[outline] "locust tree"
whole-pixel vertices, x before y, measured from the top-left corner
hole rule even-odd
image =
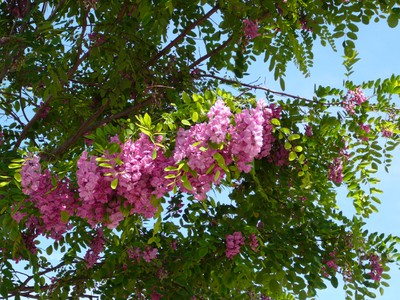
[[[0,3],[0,225],[0,293],[2,297],[54,299],[78,298],[125,299],[310,299],[329,285],[337,287],[340,279],[349,299],[371,297],[387,285],[389,267],[397,260],[398,237],[368,232],[364,225],[380,203],[377,170],[389,168],[393,153],[400,143],[398,96],[400,92],[400,77],[376,78],[366,82],[352,82],[353,66],[358,62],[357,41],[359,27],[375,22],[384,22],[395,28],[400,17],[400,1],[321,1],[206,0],[196,1],[167,0],[53,1],[7,0]],[[343,86],[318,86],[311,98],[285,93],[286,67],[293,62],[304,77],[310,76],[316,43],[329,47],[334,55],[343,56]],[[270,72],[280,85],[281,91],[247,81],[249,66],[264,59],[262,72]],[[338,205],[338,187],[345,189],[355,208],[355,214],[349,219]],[[264,99],[255,98],[255,91],[264,93]]]

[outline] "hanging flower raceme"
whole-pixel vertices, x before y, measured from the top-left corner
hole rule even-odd
[[[354,90],[349,90],[342,103],[346,111],[352,116],[355,112],[355,107],[360,105],[366,101],[367,99],[364,94],[361,88],[357,88]]]
[[[104,250],[105,242],[104,238],[104,234],[101,228],[96,229],[96,235],[93,239],[90,245],[90,248],[85,255],[84,260],[85,258],[87,268],[92,268],[95,263],[100,259],[100,253]]]
[[[89,160],[86,152],[84,152],[78,162],[77,175],[80,195],[82,202],[77,211],[77,215],[88,220],[93,227],[100,222],[111,228],[116,228],[124,217],[120,209],[121,204],[131,214],[141,214],[147,218],[153,217],[157,208],[150,202],[153,197],[160,198],[172,189],[169,180],[165,179],[166,173],[165,168],[172,164],[172,160],[166,158],[160,148],[150,141],[147,135],[141,134],[139,139],[134,142],[130,140],[122,144],[115,137],[112,141],[120,144],[121,152],[110,155],[106,153],[99,159],[93,155]],[[107,162],[102,167],[97,160]],[[152,159],[155,150],[156,158]]]
[[[226,257],[229,259],[233,259],[233,257],[237,255],[240,251],[241,246],[245,244],[245,239],[242,234],[241,232],[235,232],[231,235],[226,235]]]
[[[253,39],[258,36],[259,36],[257,22],[255,22],[249,19],[247,19],[243,21],[244,28],[244,32],[247,38],[252,39]]]
[[[52,176],[49,170],[45,170],[42,174],[40,160],[38,156],[28,156],[22,166],[21,171],[21,185],[23,193],[29,197],[24,201],[32,203],[40,212],[40,217],[28,217],[25,223],[28,228],[33,222],[38,234],[48,234],[53,238],[57,240],[61,238],[62,234],[69,228],[67,220],[63,220],[62,215],[68,216],[73,215],[76,205],[76,201],[70,187],[69,181],[65,179],[61,180],[55,177],[56,186],[53,186]],[[25,217],[24,213],[16,211],[13,215],[14,219],[19,221]]]

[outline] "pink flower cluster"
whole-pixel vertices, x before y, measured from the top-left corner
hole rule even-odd
[[[346,111],[351,115],[355,113],[354,109],[356,105],[360,105],[366,101],[367,99],[364,94],[361,88],[357,88],[353,91],[354,90],[349,90],[342,103]]]
[[[288,165],[289,159],[288,161],[289,155],[289,151],[286,149],[285,149],[284,145],[281,144],[277,146],[277,149],[271,153],[273,154],[272,155],[268,157],[268,161],[271,163],[275,164],[277,166],[283,166]]]
[[[369,261],[371,266],[371,271],[369,274],[372,280],[376,281],[380,281],[383,270],[382,265],[380,259],[377,255],[373,254],[372,253],[369,257]]]
[[[381,131],[383,137],[388,138],[393,136],[393,132],[392,131],[385,128],[384,127]]]
[[[312,128],[310,124],[307,124],[305,128],[305,134],[308,138],[309,137],[313,136],[313,132]]]
[[[127,253],[129,258],[138,262],[140,261],[140,257],[141,258],[148,263],[153,260],[157,258],[158,253],[158,249],[156,248],[146,247],[143,251],[139,248],[134,249],[130,248],[127,249]]]
[[[99,228],[96,231],[97,235],[92,241],[90,247],[90,248],[85,255],[84,259],[86,263],[87,268],[92,268],[95,263],[99,260],[100,256],[100,254],[104,249],[105,244],[104,235],[103,231]]]
[[[245,110],[241,113],[234,116],[235,126],[231,126],[229,132],[232,138],[229,150],[237,159],[236,164],[239,170],[247,173],[251,171],[251,166],[249,163],[253,161],[256,156],[260,153],[264,143],[263,136],[263,131],[264,119],[262,106],[257,106],[257,109]],[[272,142],[267,144],[269,148],[266,152],[270,152]],[[257,105],[263,105],[260,101]]]
[[[69,216],[75,215],[86,220],[94,228],[100,223],[112,229],[117,227],[126,214],[140,214],[147,218],[153,217],[157,209],[153,201],[172,191],[174,185],[178,186],[181,191],[193,194],[196,199],[201,200],[206,198],[206,194],[214,184],[218,185],[224,176],[226,168],[234,163],[240,171],[250,172],[252,160],[270,155],[274,139],[270,119],[280,117],[280,110],[272,106],[268,108],[263,101],[259,101],[255,108],[243,110],[232,117],[232,113],[222,100],[218,100],[208,113],[208,122],[198,123],[186,130],[180,128],[177,134],[175,148],[170,157],[166,157],[163,150],[158,144],[162,142],[161,138],[154,143],[147,135],[143,134],[135,141],[120,142],[116,136],[110,141],[119,145],[121,151],[111,154],[107,152],[100,157],[91,156],[85,151],[78,160],[76,176],[78,186],[79,200],[75,199],[67,181],[63,180],[53,189],[50,172],[47,170],[42,174],[38,156],[28,158],[21,171],[23,191],[42,213],[45,229],[59,236],[66,230],[66,224],[61,221],[61,211],[65,211]],[[167,166],[177,166],[182,163],[186,164],[191,169],[175,174],[175,178],[166,178],[172,171],[166,171]],[[20,219],[24,216],[16,215],[15,219]]]
[[[208,114],[209,122],[205,122],[196,124],[187,130],[180,128],[177,135],[175,149],[173,153],[174,163],[178,164],[183,161],[187,161],[188,166],[195,172],[196,176],[191,173],[188,174],[188,179],[194,190],[188,190],[180,181],[176,182],[182,191],[194,194],[195,198],[199,200],[205,199],[207,193],[211,188],[212,184],[218,184],[225,174],[224,170],[219,163],[222,159],[226,167],[234,162],[240,171],[249,172],[251,169],[251,164],[254,159],[269,156],[274,139],[270,122],[272,118],[279,116],[280,110],[273,107],[267,108],[263,101],[259,101],[256,108],[252,109],[244,109],[241,113],[235,114],[233,122],[231,120],[232,113],[222,100],[218,100]],[[210,142],[218,145],[213,146]]]
[[[343,173],[342,175],[343,167],[342,158],[340,157],[336,157],[338,158],[334,158],[333,163],[329,165],[329,179],[338,184],[341,184],[343,180]]]
[[[240,253],[240,247],[245,244],[245,238],[243,237],[241,232],[235,232],[231,235],[226,235],[226,257],[229,259],[233,259],[233,257],[239,253]]]
[[[370,125],[366,124],[360,124],[360,128],[363,132],[363,135],[361,139],[363,141],[367,141],[370,139],[365,135],[368,135],[370,133],[371,129]]]
[[[328,268],[333,271],[336,272],[338,269],[336,254],[336,253],[337,252],[333,251],[329,253],[329,259],[325,260],[325,266],[322,267],[323,274],[325,277],[329,277],[329,275],[326,270],[328,270],[325,268]]]
[[[341,184],[343,180],[343,162],[349,161],[348,160],[350,155],[347,150],[349,148],[345,145],[344,147],[340,149],[339,153],[340,157],[338,157],[334,158],[332,163],[328,165],[329,169],[329,179],[338,184]],[[344,140],[341,141],[345,144]]]
[[[225,251],[227,259],[231,259],[240,252],[241,245],[245,245],[245,239],[242,234],[241,232],[235,232],[231,235],[226,235],[226,251]],[[254,252],[258,252],[258,248],[259,244],[258,240],[255,234],[250,234],[248,237],[250,247]]]
[[[76,206],[76,201],[70,188],[70,184],[66,179],[60,180],[56,178],[57,184],[54,188],[52,181],[52,177],[49,170],[45,170],[43,174],[41,171],[41,165],[37,156],[26,157],[25,163],[22,165],[21,174],[21,184],[23,193],[29,197],[29,201],[40,211],[40,218],[34,217],[29,217],[26,221],[27,228],[31,225],[35,226],[38,234],[44,234],[48,233],[51,237],[57,240],[61,238],[62,234],[65,233],[68,228],[67,222],[62,222],[61,215],[63,211],[70,216],[74,214],[74,210]],[[18,222],[25,217],[25,214],[18,211],[13,214],[13,218]]]
[[[243,20],[244,28],[244,32],[247,38],[252,39],[253,39],[258,36],[259,36],[258,30],[258,26],[257,22],[255,22],[249,19],[245,19],[247,20]]]
[[[258,251],[257,247],[258,249],[259,244],[258,240],[255,234],[253,233],[249,235],[248,239],[250,240],[249,243],[249,244],[251,248],[254,252],[257,252]]]
[[[172,160],[165,157],[161,149],[157,146],[145,135],[141,134],[139,139],[134,142],[130,140],[122,144],[120,142],[121,152],[111,155],[105,154],[100,159],[104,165],[99,165],[95,156],[88,158],[87,152],[84,152],[78,162],[77,178],[79,187],[78,189],[81,200],[81,204],[77,209],[77,215],[88,220],[89,224],[93,227],[98,223],[102,223],[106,225],[110,228],[115,228],[124,217],[119,207],[122,205],[128,210],[130,214],[136,213],[141,214],[147,218],[152,218],[157,208],[151,203],[151,199],[163,197],[165,193],[170,191],[169,181],[165,179],[167,172],[163,170],[168,166],[172,164]],[[116,180],[118,185],[113,189],[110,185]],[[157,156],[153,159],[154,151]],[[119,143],[115,137],[113,141]]]

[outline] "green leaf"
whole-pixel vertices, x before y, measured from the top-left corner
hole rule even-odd
[[[181,121],[182,124],[187,126],[191,126],[191,123],[187,120],[185,119]]]
[[[109,154],[113,154],[118,153],[121,151],[120,145],[117,143],[112,143],[110,144],[109,144],[108,148]]]
[[[150,244],[154,243],[158,246],[156,247],[160,247],[160,238],[158,236],[154,236],[152,237],[148,240],[148,244]]]
[[[95,160],[98,162],[109,162],[110,161],[109,158],[101,157],[97,157]]]
[[[294,161],[297,157],[297,156],[296,152],[292,151],[289,153],[289,161]]]
[[[217,182],[218,178],[219,180],[220,174],[220,170],[217,170],[217,171],[214,176],[214,182]]]
[[[295,140],[300,139],[301,136],[298,134],[292,134],[288,136],[288,140],[291,141]]]
[[[331,277],[331,282],[333,287],[336,288],[338,287],[338,281],[336,277],[334,276]]]
[[[16,163],[12,163],[8,166],[10,169],[14,169],[21,168],[21,164]]]
[[[47,256],[48,254],[50,256],[52,254],[53,250],[52,246],[48,246],[46,249]]]
[[[207,256],[208,251],[208,247],[200,247],[198,250],[197,254],[199,258],[201,258],[205,256],[206,254]]]
[[[99,166],[105,168],[111,168],[109,169],[113,168],[110,164],[106,163],[100,163]]]
[[[20,173],[16,173],[14,174],[14,178],[17,182],[21,182],[22,178],[21,174]]]
[[[182,185],[187,189],[187,190],[192,191],[194,190],[186,175],[183,175],[181,178]]]
[[[292,147],[291,143],[287,142],[285,142],[284,145],[284,147],[286,150],[290,150]]]
[[[114,191],[117,187],[118,185],[118,178],[115,178],[111,183],[111,187]]]
[[[63,210],[61,212],[61,220],[63,223],[67,223],[69,220],[69,215],[67,211]]]
[[[159,231],[160,233],[161,226],[161,222],[162,220],[160,216],[155,223],[153,229],[153,236],[157,234]]]
[[[222,168],[226,173],[229,173],[229,171],[226,165],[225,159],[224,158],[221,154],[217,152],[217,153],[214,154],[213,157],[217,162],[218,166]]]
[[[143,120],[144,121],[144,125],[148,126],[146,127],[151,127],[151,123],[152,123],[150,115],[147,113],[145,113]]]
[[[12,159],[11,162],[14,163],[22,163],[26,161],[27,160],[20,158],[22,159]]]
[[[155,160],[157,157],[157,150],[155,147],[153,150],[152,156],[152,160]]]
[[[279,120],[279,119],[274,118],[272,119],[271,119],[270,123],[273,125],[277,126],[281,126],[281,124]]]
[[[195,111],[193,112],[192,113],[191,118],[193,122],[197,122],[197,121],[199,117],[198,113]]]
[[[283,77],[281,77],[279,81],[280,82],[280,86],[283,91],[285,90],[285,82]]]
[[[182,98],[185,104],[189,104],[191,103],[191,99],[189,95],[185,92],[182,93]]]
[[[172,179],[177,177],[177,175],[175,174],[169,174],[164,177],[164,178],[168,179]]]
[[[297,146],[295,146],[294,149],[295,152],[302,152],[303,151],[303,147],[299,145]]]
[[[269,287],[273,295],[278,295],[281,290],[280,284],[275,280],[273,279],[269,281]]]
[[[387,22],[389,26],[389,27],[394,28],[398,25],[399,20],[398,16],[397,16],[394,14],[390,14],[387,20]]]
[[[4,187],[8,185],[9,185],[10,182],[0,182],[0,188]]]

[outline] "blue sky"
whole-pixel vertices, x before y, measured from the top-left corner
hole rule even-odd
[[[358,83],[369,80],[389,77],[393,74],[400,74],[400,59],[399,55],[400,45],[400,27],[393,29],[388,27],[385,21],[378,23],[373,23],[367,26],[360,26],[360,30],[356,44],[361,59],[354,67],[354,72],[350,78],[353,82]],[[286,93],[307,97],[313,97],[314,84],[319,85],[328,85],[334,87],[342,87],[345,69],[342,64],[342,50],[339,42],[337,54],[330,48],[317,45],[314,52],[315,61],[310,78],[305,79],[297,69],[292,66],[288,70],[286,78]],[[371,232],[377,231],[381,233],[392,234],[400,236],[400,190],[398,185],[400,181],[400,148],[393,153],[394,159],[389,174],[383,170],[379,171],[378,176],[381,180],[379,187],[385,192],[380,197],[382,204],[378,206],[379,212],[370,218],[366,227]],[[259,83],[270,89],[280,91],[279,84],[273,81],[272,75],[268,73],[268,66],[258,63],[251,68],[248,83],[259,78]],[[384,295],[377,294],[377,299],[388,300],[399,299],[400,289],[400,272],[398,266],[394,265],[390,273],[391,277],[389,281],[390,287],[385,289]],[[317,299],[330,300],[345,299],[345,294],[339,285],[338,289],[330,288],[320,292]],[[344,193],[339,193],[339,204],[346,214],[351,215],[354,211],[351,200],[347,200]],[[400,101],[398,97],[394,99],[400,108]]]

